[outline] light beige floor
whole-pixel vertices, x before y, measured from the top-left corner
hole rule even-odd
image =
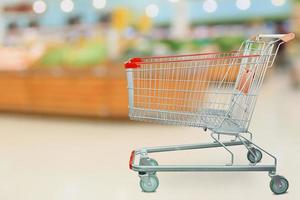
[[[253,119],[251,129],[254,133],[254,141],[276,155],[279,160],[278,173],[287,177],[290,182],[290,189],[286,195],[274,196],[269,189],[269,178],[266,173],[159,173],[160,186],[155,194],[144,194],[139,189],[137,175],[128,169],[128,160],[130,151],[136,147],[209,141],[209,137],[200,130],[192,128],[169,127],[135,123],[93,121],[72,119],[68,120],[64,119],[18,116],[14,115],[0,115],[0,200],[97,200],[101,199],[114,200],[169,199],[175,200],[224,199],[236,200],[245,199],[279,199],[296,200],[300,198],[300,155],[300,147],[299,143],[300,135],[300,92],[292,91],[289,86],[286,77],[277,75],[266,81],[261,93]],[[229,161],[227,155],[222,149],[205,151],[189,151],[177,153],[154,155],[160,163],[189,163],[193,164],[202,163],[225,163]],[[244,148],[233,148],[238,155],[237,162],[246,163]],[[265,155],[263,160],[267,163],[271,162]]]

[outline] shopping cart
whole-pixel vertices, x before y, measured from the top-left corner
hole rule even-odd
[[[289,186],[288,180],[282,176],[276,175],[277,158],[259,146],[252,142],[252,133],[248,130],[258,94],[266,72],[273,64],[280,45],[293,39],[295,35],[292,33],[287,34],[259,35],[242,43],[240,50],[223,53],[213,53],[186,55],[133,58],[124,64],[127,71],[129,102],[129,113],[130,119],[148,122],[154,122],[163,124],[202,127],[205,131],[210,130],[213,142],[204,144],[180,145],[149,148],[143,148],[132,151],[129,164],[130,169],[138,172],[140,179],[140,186],[143,192],[154,192],[160,184],[155,172],[178,171],[265,171],[271,176],[270,189],[276,194],[282,194],[286,192]],[[157,161],[147,155],[151,153],[210,148],[223,147],[230,155],[230,163],[223,165],[159,165]],[[249,165],[242,165],[234,164],[234,153],[227,147],[241,145],[246,147]],[[262,160],[263,152],[274,160],[273,164],[265,165],[257,164]],[[221,135],[229,136],[233,140],[221,141]]]

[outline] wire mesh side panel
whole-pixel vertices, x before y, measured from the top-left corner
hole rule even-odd
[[[218,55],[214,58],[210,58],[190,60],[154,62],[140,63],[141,68],[132,69],[132,85],[129,84],[129,90],[132,95],[130,102],[130,111],[129,115],[131,119],[167,124],[171,124],[212,128],[216,128],[224,119],[228,119],[228,126],[233,126],[233,121],[227,116],[229,108],[232,104],[232,98],[237,76],[240,70],[241,65],[249,65],[256,62],[257,56],[245,56],[249,58],[246,62],[243,57],[235,53],[230,56],[224,53],[224,56]],[[235,128],[242,122],[238,121],[234,123]]]

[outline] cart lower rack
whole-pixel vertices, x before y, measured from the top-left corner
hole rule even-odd
[[[294,33],[289,34],[260,35],[245,41],[238,50],[225,53],[214,53],[136,58],[129,60],[125,65],[127,72],[129,103],[129,116],[133,120],[175,125],[200,127],[211,132],[212,143],[169,146],[139,149],[132,151],[129,165],[131,169],[138,172],[140,179],[140,186],[143,192],[155,192],[159,184],[156,172],[180,171],[267,171],[271,177],[270,188],[274,194],[283,194],[288,190],[289,184],[285,177],[276,175],[277,158],[252,142],[252,133],[248,130],[259,91],[268,68],[272,67],[280,45],[293,39]],[[149,157],[150,153],[210,148],[216,148],[223,147],[230,155],[230,162],[224,165],[159,165],[157,161]],[[234,164],[234,154],[228,147],[242,145],[246,148],[249,165]],[[273,159],[275,163],[266,165],[258,164],[262,159],[263,153]],[[230,141],[221,141],[221,136],[232,137]]]

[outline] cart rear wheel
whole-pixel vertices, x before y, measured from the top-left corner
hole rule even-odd
[[[285,191],[287,191],[289,187],[289,183],[287,179],[285,177],[281,176],[277,176],[279,175],[272,177],[271,181],[270,182],[270,187],[271,191],[275,194],[283,194],[287,192]]]
[[[142,178],[141,178],[140,182],[140,186],[143,192],[155,192],[159,185],[159,181],[156,175],[149,175],[148,177]]]
[[[251,151],[256,155],[254,156],[249,150],[247,154],[247,159],[252,163],[257,163],[261,161],[262,157],[262,153],[259,149],[253,148],[251,148]]]

